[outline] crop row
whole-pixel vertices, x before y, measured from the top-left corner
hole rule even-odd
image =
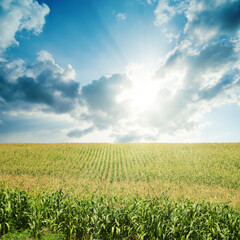
[[[143,181],[160,180],[164,182],[184,182],[190,184],[194,183],[198,184],[215,185],[236,189],[240,187],[240,144],[38,144],[34,145],[28,144],[0,144],[0,158],[1,156],[0,168],[2,173],[14,175],[28,174],[33,176],[46,175],[56,177],[62,177],[75,176],[78,178],[113,182],[128,181]]]
[[[187,199],[180,202],[175,202],[163,195],[155,198],[141,198],[131,197],[119,198],[115,196],[110,198],[102,196],[98,197],[82,198],[69,194],[65,196],[61,190],[54,193],[43,193],[36,196],[30,196],[26,192],[15,189],[0,187],[0,235],[5,235],[8,231],[29,229],[32,236],[37,238],[42,236],[46,232],[58,233],[62,235],[64,239],[240,239],[240,216],[239,212],[224,205],[211,204],[207,202],[195,203]]]
[[[103,194],[112,195],[116,193],[122,196],[129,194],[135,193],[142,196],[151,195],[158,195],[163,192],[174,199],[185,197],[191,198],[192,200],[207,199],[212,202],[226,202],[230,201],[231,206],[240,208],[240,144],[157,144],[107,144],[103,143],[75,144],[69,144],[0,144],[0,181],[5,181],[6,186],[19,188],[36,192],[48,190],[54,191],[61,188],[65,191],[70,190],[83,196],[94,194]]]

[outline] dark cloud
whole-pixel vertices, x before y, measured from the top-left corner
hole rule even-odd
[[[165,74],[171,70],[176,69],[187,68],[189,72],[193,73],[194,76],[199,77],[199,72],[200,74],[206,71],[211,71],[214,69],[216,70],[232,62],[236,62],[238,58],[238,54],[235,50],[236,44],[232,41],[225,39],[224,39],[204,45],[201,49],[194,49],[194,46],[181,47],[181,45],[171,52],[167,58],[165,63],[156,73],[160,75]]]
[[[125,74],[115,74],[108,77],[103,77],[98,80],[93,81],[90,83],[82,87],[81,91],[80,98],[81,103],[86,105],[88,108],[88,112],[81,115],[84,120],[92,122],[98,129],[104,129],[109,127],[116,123],[123,118],[128,114],[127,102],[119,102],[118,97],[121,93],[123,91],[130,86],[130,81]]]
[[[192,1],[192,4],[186,13],[188,17],[188,22],[185,31],[190,35],[188,36],[194,37],[196,41],[197,38],[209,40],[211,38],[218,36],[225,35],[229,35],[229,34],[233,35],[239,30],[240,22],[240,1],[226,1],[221,3],[220,1],[203,1]],[[199,10],[199,5],[202,4],[202,10]]]
[[[75,138],[79,138],[85,135],[94,131],[94,127],[91,127],[87,128],[83,130],[75,129],[71,131],[67,134],[68,137]]]
[[[238,54],[234,51],[235,45],[234,43],[228,40],[223,40],[216,42],[209,44],[208,44],[202,48],[199,52],[199,54],[191,56],[186,56],[188,59],[187,65],[194,71],[200,72],[210,70],[211,72],[214,68],[216,70],[220,68],[224,65],[225,66],[231,62],[235,62],[238,58]]]
[[[56,67],[54,62],[45,62],[45,63],[37,61],[33,66],[29,66],[22,75],[15,78],[15,79],[10,81],[10,75],[12,76],[18,70],[15,68],[9,69],[6,62],[0,62],[0,97],[5,101],[0,105],[3,109],[5,104],[9,107],[18,108],[24,108],[32,106],[33,109],[35,105],[43,105],[43,109],[46,111],[50,111],[58,113],[62,113],[71,111],[75,106],[78,96],[79,83],[73,80],[69,79],[62,79],[60,75],[63,75],[63,70],[58,66],[54,69],[51,67]],[[33,69],[37,70],[35,68],[39,68],[38,74],[34,76]],[[39,65],[41,65],[41,70],[39,66]]]
[[[82,87],[81,94],[81,98],[91,110],[99,110],[107,112],[114,112],[114,107],[115,107],[117,103],[117,98],[116,100],[117,95],[119,95],[121,91],[127,87],[130,83],[129,79],[127,78],[125,74],[115,74],[110,77],[102,77],[98,80],[95,80],[88,84]]]
[[[236,86],[239,84],[240,70],[238,69],[233,69],[225,74],[216,84],[212,86],[199,91],[199,100],[209,100],[214,99],[217,95],[222,93],[228,89]]]
[[[120,135],[116,134],[112,136],[115,138],[115,142],[120,143],[136,142],[139,142],[142,138],[142,136],[138,136],[140,135],[136,132],[134,131],[131,132],[126,134]]]
[[[63,69],[59,67],[48,53],[42,52],[34,64],[25,66],[6,62],[0,62],[0,107],[2,111],[8,112],[12,110],[16,111],[21,110],[33,111],[35,109],[46,112],[63,113],[68,113],[74,117],[71,112],[79,107],[84,107],[88,110],[75,117],[80,121],[82,120],[93,124],[93,127],[83,130],[73,130],[66,135],[69,137],[80,137],[91,132],[96,128],[100,130],[109,128],[125,117],[128,113],[127,102],[118,102],[118,95],[130,85],[130,81],[125,74],[117,74],[107,77],[102,77],[82,87],[80,92],[80,84],[71,78],[75,75],[71,73],[72,69]]]

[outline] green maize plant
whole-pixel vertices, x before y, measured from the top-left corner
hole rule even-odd
[[[29,205],[29,200],[30,200],[26,192],[22,191],[16,191],[12,189],[7,188],[3,190],[1,186],[0,197],[0,233],[3,234],[11,230],[12,225],[16,229],[24,229],[28,227],[29,220],[28,215],[30,204]]]
[[[93,196],[86,198],[70,194],[64,194],[62,190],[59,190],[54,193],[45,192],[36,196],[31,196],[24,191],[16,189],[12,189],[2,186],[0,190],[0,234],[3,235],[10,231],[16,230],[21,231],[28,229],[34,238],[40,238],[44,236],[44,232],[50,232],[54,234],[59,234],[66,239],[240,239],[240,213],[226,204],[212,204],[206,201],[196,203],[187,199],[180,201],[174,201],[163,195],[158,197],[144,198],[129,196],[122,198],[115,196]]]

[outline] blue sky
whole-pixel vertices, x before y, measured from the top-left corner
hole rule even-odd
[[[128,1],[105,1],[73,0],[68,3],[62,0],[56,1],[47,0],[38,2],[48,4],[51,12],[46,17],[46,23],[43,28],[43,32],[37,36],[33,36],[29,34],[27,39],[21,32],[17,32],[16,36],[21,42],[17,48],[11,48],[9,52],[12,56],[34,60],[37,52],[43,49],[51,53],[60,65],[66,65],[70,63],[78,74],[78,80],[84,83],[88,82],[103,75],[110,74],[114,72],[123,72],[128,64],[132,62],[154,61],[161,55],[165,55],[171,47],[166,37],[152,24],[154,21],[154,7],[138,0]],[[118,14],[123,14],[127,19],[118,19]],[[169,45],[167,50],[165,45]],[[93,69],[90,72],[89,68]]]
[[[240,71],[239,67],[240,35],[240,2],[235,0],[210,1],[202,0],[183,1],[179,0],[101,0],[73,0],[67,1],[37,0],[0,0],[0,142],[240,142]]]

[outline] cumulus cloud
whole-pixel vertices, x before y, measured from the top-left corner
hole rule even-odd
[[[210,111],[211,107],[230,101],[234,101],[234,97],[239,90],[239,76],[238,53],[235,49],[235,42],[227,39],[210,43],[196,50],[194,45],[185,41],[168,54],[164,63],[155,74],[155,81],[159,82],[157,95],[151,107],[140,108],[137,112],[131,98],[119,98],[125,91],[131,89],[138,81],[140,85],[139,75],[119,74],[104,76],[85,85],[80,88],[80,84],[75,80],[75,73],[71,66],[62,68],[56,64],[52,56],[47,52],[41,50],[35,63],[28,65],[23,61],[14,63],[3,61],[0,65],[1,73],[0,82],[1,86],[0,105],[2,110],[31,109],[37,109],[44,112],[67,113],[77,121],[77,127],[66,134],[69,138],[81,138],[90,133],[109,130],[112,137],[118,142],[158,141],[159,137],[182,133],[183,134],[194,132],[200,128],[199,119],[205,112]],[[168,84],[172,77],[173,81],[179,81],[178,85]],[[82,124],[87,124],[91,127],[81,128]],[[152,84],[148,80],[145,84]],[[162,81],[167,83],[165,87]]]
[[[194,131],[200,127],[199,121],[203,114],[210,110],[215,106],[231,102],[235,102],[234,97],[237,91],[239,94],[239,80],[240,76],[239,67],[239,52],[235,51],[235,42],[228,39],[224,39],[209,43],[200,48],[193,44],[184,46],[180,45],[173,50],[167,57],[164,64],[160,67],[156,73],[156,81],[169,81],[173,78],[179,84],[170,85],[165,89],[160,90],[153,109],[144,113],[146,117],[144,123],[149,127],[155,126],[158,130],[159,135],[167,133],[177,133],[181,131],[189,132]]]
[[[188,9],[186,12],[186,16],[188,21],[184,30],[189,36],[191,38],[195,40],[200,40],[201,42],[206,41],[218,36],[229,34],[233,36],[239,31],[240,21],[240,1],[199,1],[195,0],[191,1]]]
[[[0,2],[0,13],[1,11],[0,20],[0,54],[7,48],[13,45],[19,45],[15,38],[15,34],[23,30],[31,31],[35,34],[39,34],[42,30],[45,23],[45,17],[50,11],[47,5],[45,4],[40,5],[37,1],[33,0],[24,0],[20,1],[14,0],[4,0]]]
[[[216,37],[229,34],[233,37],[239,31],[240,17],[240,5],[239,1],[231,0],[233,1],[227,1],[225,0],[221,1],[215,0],[211,1],[203,0],[179,1],[171,0],[159,0],[157,8],[155,10],[155,25],[161,27],[166,27],[164,25],[169,23],[174,17],[182,14],[186,19],[184,23],[184,27],[178,27],[178,31],[186,37],[192,39],[195,43],[197,42],[202,43],[210,40]],[[167,33],[167,30],[165,34],[171,36],[171,32]],[[170,27],[168,24],[168,28]]]
[[[116,128],[114,136],[118,141],[146,141],[149,139],[153,141],[161,138],[161,136],[192,133],[204,126],[200,122],[202,116],[213,108],[220,105],[233,102],[238,103],[239,101],[237,97],[240,92],[239,80],[240,76],[239,63],[239,38],[237,37],[239,33],[239,1],[217,1],[213,3],[208,1],[174,1],[160,0],[155,11],[156,18],[155,24],[166,29],[169,23],[175,16],[182,14],[186,19],[186,23],[182,25],[179,31],[182,35],[182,39],[170,53],[166,57],[164,62],[155,73],[155,80],[158,84],[158,93],[152,106],[137,113],[133,122],[130,121],[131,117],[127,116],[127,127],[118,134]],[[166,34],[171,32],[166,30]]]
[[[118,142],[159,141],[162,137],[180,133],[184,135],[196,131],[202,127],[200,120],[202,116],[216,106],[231,102],[240,104],[239,98],[240,92],[240,69],[239,65],[240,41],[239,35],[240,27],[239,1],[217,1],[195,0],[189,1],[159,0],[155,13],[155,25],[165,29],[165,33],[171,35],[171,31],[167,27],[175,17],[182,15],[186,21],[181,26],[178,30],[180,34],[176,45],[167,55],[157,70],[150,73],[144,68],[127,67],[126,73],[103,76],[83,86],[76,80],[76,72],[70,64],[64,68],[59,66],[49,52],[43,50],[39,52],[36,61],[30,64],[21,59],[12,60],[0,58],[0,129],[8,129],[9,116],[24,111],[33,111],[56,116],[68,115],[74,122],[74,127],[69,125],[65,132],[67,137],[76,139],[95,132],[106,132]],[[2,12],[0,26],[0,53],[8,47],[17,43],[15,37],[16,32],[26,29],[32,31],[36,34],[42,31],[46,16],[49,12],[49,8],[45,5],[32,0],[25,0],[17,4],[17,1],[3,0],[0,5]],[[117,14],[113,13],[119,20],[123,20],[127,17],[122,13]],[[20,122],[25,129],[27,127],[24,116]],[[129,69],[132,69],[133,73],[129,74]],[[11,125],[16,125],[17,120]],[[150,88],[152,95],[148,93]],[[150,105],[144,103],[150,101]],[[37,128],[33,123],[33,129]],[[9,28],[6,27],[9,21]]]
[[[37,107],[45,111],[49,111],[59,113],[69,112],[74,108],[77,102],[78,96],[79,83],[75,79],[75,73],[71,66],[69,66],[65,69],[56,64],[50,54],[44,51],[41,51],[35,63],[28,65],[22,60],[10,62],[6,61],[0,63],[0,97],[2,100],[0,107],[2,110],[19,109],[27,109],[25,108],[33,109]]]
[[[82,130],[78,129],[71,130],[67,135],[68,137],[75,138],[79,138],[85,135],[94,131],[94,127],[90,127]]]
[[[104,76],[97,80],[95,80],[88,84],[82,87],[80,96],[80,100],[82,104],[87,106],[88,112],[82,115],[83,119],[93,122],[93,123],[97,128],[102,129],[107,128],[115,124],[123,118],[128,114],[127,103],[126,101],[118,102],[117,98],[125,89],[129,87],[130,81],[125,74],[114,74],[108,77]]]
[[[78,106],[78,93],[80,84],[76,80],[76,73],[70,64],[65,68],[60,67],[55,61],[52,55],[46,51],[42,50],[38,54],[36,61],[32,63],[28,63],[21,59],[0,58],[0,113],[1,137],[0,141],[23,141],[27,139],[31,141],[54,141],[54,136],[61,140],[61,131],[64,127],[72,125],[74,121],[67,119],[66,114],[71,116],[71,112]],[[15,35],[23,30],[31,31],[35,34],[40,34],[45,23],[45,18],[50,10],[46,4],[40,5],[36,0],[25,0],[21,1],[9,0],[2,0],[0,4],[0,55],[9,47],[13,45],[18,45]],[[25,133],[25,138],[17,138],[16,132]],[[38,132],[36,139],[34,136],[34,132]],[[59,132],[57,135],[55,129]],[[48,138],[45,137],[48,132]]]

